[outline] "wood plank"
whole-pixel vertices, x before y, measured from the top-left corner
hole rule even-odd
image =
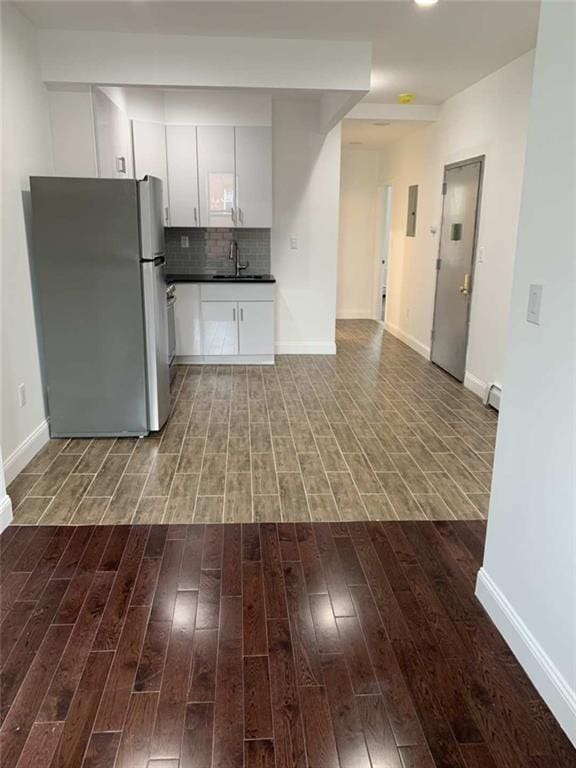
[[[309,603],[318,647],[320,654],[331,653],[338,653],[342,651],[339,634],[330,599],[327,594],[313,594],[309,596]]]
[[[44,640],[31,664],[25,679],[4,721],[0,735],[0,753],[3,768],[11,768],[16,765],[24,747],[40,706],[46,688],[57,666],[70,635],[71,627],[60,625],[49,627]]]
[[[63,655],[53,680],[47,691],[37,719],[42,722],[61,721],[65,720],[69,712],[73,697],[81,679],[84,668],[91,651],[103,611],[109,596],[113,577],[112,572],[99,572],[95,577],[91,588],[70,636],[70,642]]]
[[[271,696],[275,739],[276,768],[306,768],[307,764],[300,706],[296,683],[296,673],[289,624],[287,620],[268,620],[268,634],[270,669]]]
[[[296,534],[307,590],[309,594],[318,594],[327,593],[327,586],[317,545],[314,533],[314,528],[312,524],[300,523],[296,523]]]
[[[225,526],[224,533],[222,567],[222,596],[242,595],[241,547],[241,526],[237,524],[230,524]]]
[[[244,744],[244,762],[245,768],[275,768],[275,758],[274,741],[269,739],[259,740],[246,741]]]
[[[244,698],[244,739],[265,739],[273,737],[273,733],[268,662],[268,656],[245,656],[243,662]]]
[[[115,656],[103,694],[95,724],[95,731],[121,731],[128,707],[148,621],[148,607],[130,607],[127,613],[126,619]]]
[[[216,676],[216,663],[218,643],[218,629],[199,630],[197,627],[194,634],[193,647],[192,672],[188,698],[188,702],[213,702],[215,698]]]
[[[176,603],[161,687],[151,748],[151,758],[179,758],[183,733],[192,653],[192,646],[198,601],[198,594],[190,591],[182,591],[177,594]]]
[[[182,751],[180,764],[182,768],[211,768],[212,758],[214,704],[206,703],[188,703],[186,711],[186,716],[182,747]]]
[[[341,563],[334,542],[329,524],[325,523],[315,524],[314,530],[326,580],[328,592],[330,596],[335,616],[354,616],[354,608],[342,569]]]
[[[242,710],[243,706],[242,683],[242,598],[235,596],[222,598],[217,670],[217,679],[214,714],[214,739],[213,764],[214,768],[243,768],[243,721]]]
[[[319,653],[301,566],[299,562],[286,562],[284,566],[284,577],[290,622],[296,670],[296,679],[299,686],[322,685],[322,676]]]
[[[37,768],[44,765],[49,765],[51,761],[62,731],[63,723],[34,723],[31,729],[25,745],[17,764],[17,768]]]
[[[353,691],[344,657],[339,654],[322,656],[322,670],[340,764],[340,768],[371,768],[371,765]]]
[[[121,732],[109,732],[103,733],[93,732],[90,738],[84,757],[82,764],[82,768],[108,768],[114,765],[121,737]]]
[[[83,673],[71,703],[58,745],[51,763],[51,768],[75,768],[81,764],[91,733],[94,719],[98,708],[101,695],[114,654],[113,652],[95,652],[89,654]]]
[[[380,694],[375,696],[361,696],[356,698],[356,703],[371,762],[373,768],[402,768],[392,729],[390,725],[383,698]]]
[[[144,693],[132,693],[126,721],[123,730],[115,768],[146,768],[150,752],[150,744],[159,694],[155,692],[148,692]]]
[[[262,567],[260,561],[247,560],[242,563],[243,590],[242,595],[243,617],[243,635],[244,655],[249,656],[265,654],[267,649],[266,626],[266,619]]]
[[[111,589],[109,598],[102,616],[93,646],[93,650],[114,650],[117,646],[130,601],[149,533],[148,526],[135,526],[131,531]]]
[[[260,525],[265,600],[267,619],[278,619],[287,617],[287,609],[280,550],[277,528],[275,524],[264,523]]]
[[[339,768],[339,762],[326,693],[323,686],[299,688],[304,726],[307,755],[309,768]]]

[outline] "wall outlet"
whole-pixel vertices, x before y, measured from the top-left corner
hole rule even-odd
[[[529,287],[529,292],[527,316],[527,322],[539,325],[540,323],[540,315],[541,305],[543,286],[539,284],[531,284]]]
[[[24,383],[23,383],[18,386],[18,399],[19,405],[22,409],[26,404],[26,391]]]
[[[184,248],[189,248],[189,237],[187,236],[181,236],[181,247]]]
[[[298,248],[298,238],[293,236],[294,237],[290,237],[290,249],[295,250],[299,249]]]
[[[485,250],[484,246],[480,246],[478,250],[478,263],[482,264],[485,260]]]

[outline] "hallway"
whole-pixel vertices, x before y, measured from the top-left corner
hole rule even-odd
[[[173,387],[173,411],[164,429],[143,439],[51,440],[9,487],[16,525],[54,525],[221,522],[483,519],[487,515],[497,416],[465,388],[372,321],[350,320],[337,322],[337,356],[278,356],[276,366],[180,366]]]

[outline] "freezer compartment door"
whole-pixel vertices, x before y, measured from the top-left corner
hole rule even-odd
[[[168,325],[164,257],[160,254],[152,261],[142,262],[147,366],[147,383],[149,430],[158,431],[167,420],[170,408],[170,390]]]

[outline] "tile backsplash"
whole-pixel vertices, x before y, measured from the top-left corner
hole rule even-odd
[[[173,227],[165,229],[166,261],[166,274],[193,274],[232,273],[234,268],[228,257],[231,242],[234,238],[238,244],[241,263],[249,262],[249,267],[244,274],[270,274],[270,229],[194,228],[182,228]],[[182,237],[188,237],[188,247],[182,247]]]

